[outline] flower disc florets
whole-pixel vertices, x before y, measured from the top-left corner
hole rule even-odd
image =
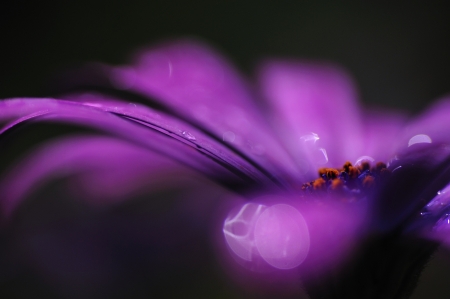
[[[315,180],[302,185],[302,190],[309,193],[324,192],[339,192],[350,195],[351,198],[364,196],[377,185],[384,181],[391,173],[384,162],[379,162],[374,165],[367,161],[364,161],[356,166],[349,162],[345,163],[342,168],[320,168],[318,171],[319,178]]]

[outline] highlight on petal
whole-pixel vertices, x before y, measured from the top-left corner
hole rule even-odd
[[[427,210],[433,213],[441,213],[445,210],[450,208],[450,185],[437,192],[437,194],[426,206]]]
[[[355,248],[359,234],[364,226],[364,209],[363,205],[348,206],[342,205],[337,201],[310,202],[296,196],[288,195],[275,194],[252,198],[250,203],[238,203],[231,209],[223,224],[222,228],[225,244],[229,249],[228,254],[241,262],[242,266],[256,272],[268,273],[293,269],[305,276],[315,277],[324,271],[340,264]]]
[[[450,97],[445,97],[433,105],[418,117],[409,122],[403,131],[401,137],[396,144],[398,149],[403,149],[406,147],[411,145],[411,142],[416,143],[415,141],[419,141],[428,143],[432,142],[436,144],[450,144],[450,136],[447,129],[450,124],[450,118],[448,117],[450,112]]]
[[[428,135],[424,134],[420,134],[413,136],[408,142],[408,147],[409,147],[415,144],[424,143],[432,143],[432,140]]]
[[[321,64],[294,62],[269,62],[262,66],[260,77],[260,86],[265,97],[275,111],[275,123],[278,128],[284,143],[288,145],[293,154],[301,157],[305,155],[310,157],[310,172],[314,173],[319,165],[324,164],[336,167],[343,161],[356,159],[358,155],[364,155],[361,139],[362,133],[360,123],[360,117],[356,102],[356,94],[352,82],[346,74],[337,68]],[[303,138],[312,134],[318,137],[314,144],[316,148],[303,144],[310,141]]]
[[[447,247],[450,247],[450,185],[447,185],[436,193],[435,197],[421,210],[419,222],[415,224],[414,228],[419,231],[419,235],[427,239],[430,239],[441,243]]]
[[[437,240],[443,243],[445,247],[450,248],[450,211],[449,211],[443,215],[437,222],[433,228],[433,239]]]
[[[278,269],[289,269],[294,268],[301,264],[306,257],[309,250],[309,235],[307,226],[301,214],[292,206],[285,204],[279,204],[269,207],[259,204],[248,203],[243,205],[236,215],[229,215],[224,223],[223,232],[228,245],[235,255],[245,260],[250,261],[255,258],[254,255],[258,255],[271,266]]]
[[[256,251],[254,236],[254,229],[256,222],[263,210],[264,210],[268,207],[261,204],[247,203],[237,208],[234,211],[230,212],[223,224],[223,231],[225,239],[228,245],[233,252],[235,254],[240,258],[247,261],[252,261],[254,255]]]
[[[290,269],[299,266],[304,260],[308,254],[310,241],[308,227],[303,217],[298,210],[291,206],[286,204],[276,204],[264,210],[257,220],[254,230],[255,244],[261,257],[270,265],[278,269]]]

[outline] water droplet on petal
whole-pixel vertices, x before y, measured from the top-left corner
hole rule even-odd
[[[291,206],[286,204],[277,204],[264,210],[258,218],[255,228],[254,235],[256,248],[263,259],[272,266],[279,269],[291,269],[296,267],[304,261],[309,251],[310,243],[309,231],[306,223],[303,217],[298,210]]]
[[[236,135],[231,131],[227,131],[225,132],[224,132],[222,138],[224,142],[226,142],[233,143],[236,137]]]
[[[230,249],[239,257],[247,261],[251,261],[256,251],[254,241],[254,229],[256,221],[266,207],[265,205],[250,203],[244,205],[237,211],[230,213],[224,222],[223,229],[225,239]]]
[[[438,191],[436,196],[426,205],[426,209],[431,212],[437,212],[449,206],[450,206],[450,185],[448,186],[442,190]]]
[[[183,137],[189,140],[196,140],[195,136],[194,136],[190,133],[186,131],[182,131],[181,133]]]
[[[419,134],[414,136],[409,140],[408,144],[408,148],[409,147],[415,144],[426,143],[432,143],[432,140],[428,135],[424,134]]]

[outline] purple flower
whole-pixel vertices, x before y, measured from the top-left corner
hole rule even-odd
[[[301,282],[312,298],[399,298],[411,294],[421,270],[439,243],[449,243],[450,137],[446,130],[450,111],[450,102],[443,100],[413,121],[398,113],[358,109],[356,92],[348,75],[338,67],[327,64],[291,61],[270,61],[259,67],[257,85],[249,85],[229,64],[206,47],[185,40],[143,51],[137,54],[130,65],[114,67],[94,64],[62,78],[64,92],[56,99],[9,99],[0,102],[2,156],[12,158],[6,161],[0,183],[2,221],[7,236],[8,254],[18,250],[26,258],[21,267],[12,266],[7,274],[17,280],[28,270],[42,278],[41,283],[57,294],[66,294],[66,288],[77,295],[114,294],[116,290],[129,292],[143,276],[127,266],[140,264],[153,282],[167,275],[173,283],[174,268],[192,269],[202,264],[210,246],[215,247],[216,260],[237,284],[253,291],[294,293],[299,291]],[[79,208],[89,206],[102,221],[84,211],[81,220],[70,222],[48,215],[53,212],[60,213],[57,203],[61,198]],[[39,215],[36,206],[45,199],[55,208],[42,215],[53,219],[36,226],[19,215]],[[42,142],[17,154],[18,144],[36,136],[35,128],[41,130]],[[129,202],[141,201],[149,208],[128,218],[123,215]],[[141,292],[171,291],[154,284]],[[98,285],[85,291],[78,288],[92,282]],[[122,280],[123,269],[129,269],[131,278]],[[199,278],[193,274],[182,277],[188,281]]]

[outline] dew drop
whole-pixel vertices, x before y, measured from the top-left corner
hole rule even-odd
[[[190,133],[186,131],[182,131],[181,133],[183,137],[189,140],[196,140],[195,136]]]
[[[236,137],[235,133],[234,133],[231,131],[227,131],[223,133],[222,138],[224,142],[226,142],[233,143]]]
[[[424,134],[419,134],[414,136],[409,140],[408,144],[408,148],[409,147],[415,144],[426,143],[432,143],[432,140],[428,135]]]
[[[426,205],[427,210],[433,212],[438,212],[447,207],[450,206],[450,194],[447,192],[450,190],[450,186],[448,186],[442,190],[438,191],[436,196]]]

